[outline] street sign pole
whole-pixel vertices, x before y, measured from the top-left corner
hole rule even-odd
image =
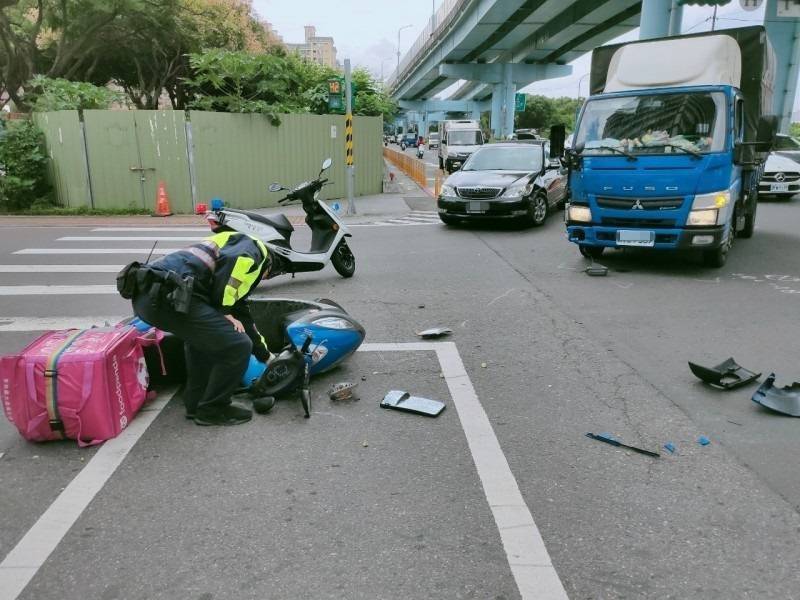
[[[353,103],[351,81],[351,67],[349,59],[345,59],[344,63],[345,79],[346,119],[346,137],[346,180],[347,202],[348,200],[346,215],[356,215],[356,210],[354,199],[355,178],[354,173],[353,140],[353,118],[352,113]]]

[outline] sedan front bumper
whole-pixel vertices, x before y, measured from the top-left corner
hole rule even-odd
[[[503,200],[498,198],[489,200],[469,200],[457,198],[445,198],[440,196],[437,203],[439,214],[465,219],[493,219],[516,218],[522,217],[528,214],[529,202],[528,198],[512,200]]]

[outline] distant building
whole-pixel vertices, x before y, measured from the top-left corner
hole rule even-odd
[[[262,20],[261,24],[266,32],[268,41],[271,45],[275,45],[285,47],[286,45],[281,37],[270,22]]]
[[[286,45],[289,51],[297,52],[303,59],[315,62],[321,65],[339,69],[333,37],[317,36],[315,26],[308,25],[304,27],[305,33],[305,42],[298,44],[287,43]]]

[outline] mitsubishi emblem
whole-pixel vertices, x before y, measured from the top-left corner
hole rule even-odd
[[[637,199],[630,209],[635,210],[644,210],[644,208],[641,203],[642,202],[638,199]]]

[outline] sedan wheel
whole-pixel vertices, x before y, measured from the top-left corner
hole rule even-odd
[[[547,215],[547,202],[545,196],[541,194],[536,194],[531,198],[528,210],[528,217],[532,226],[540,226],[545,222]]]

